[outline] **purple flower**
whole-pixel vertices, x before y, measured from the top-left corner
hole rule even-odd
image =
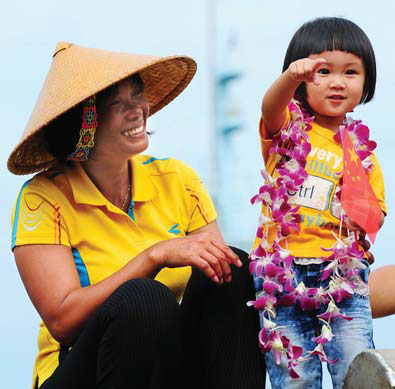
[[[307,173],[304,168],[304,166],[301,166],[294,158],[290,160],[282,163],[280,169],[279,167],[278,171],[281,176],[287,176],[292,180],[298,180],[307,178]]]
[[[260,331],[258,336],[260,348],[262,352],[269,352],[271,349],[271,343],[267,337],[267,332],[266,328],[262,328]]]
[[[271,280],[267,277],[266,276],[262,286],[263,289],[267,294],[272,295],[278,291],[280,293],[282,292],[283,288],[283,286],[274,281]]]
[[[318,316],[316,317],[324,320],[329,323],[332,319],[337,318],[341,318],[349,321],[353,319],[354,318],[341,314],[339,308],[333,303],[335,302],[330,301],[328,305],[327,311],[320,315],[316,315]]]
[[[275,322],[271,321],[272,320],[266,319],[263,315],[263,328],[269,330],[273,330],[277,327]]]
[[[335,277],[329,282],[328,293],[332,296],[336,303],[340,303],[343,299],[351,297],[354,293],[353,288],[353,284],[347,281],[340,277]]]
[[[301,216],[297,214],[298,209],[299,211],[300,206],[293,207],[285,200],[278,209],[273,209],[272,214],[273,221],[280,225],[280,230],[281,236],[286,237],[290,234],[290,229],[292,228],[298,231],[299,229],[299,218],[294,216]]]
[[[247,304],[249,306],[253,306],[258,310],[262,311],[265,309],[270,310],[268,311],[273,311],[273,307],[277,300],[274,296],[268,295],[263,295],[259,297],[254,301],[248,301]]]
[[[301,294],[299,298],[299,302],[302,309],[303,310],[312,310],[317,309],[320,307],[321,303],[326,304],[329,300],[325,291],[322,287],[318,288],[309,288],[304,291],[305,292]]]
[[[278,260],[278,262],[283,262],[286,268],[290,268],[292,261],[294,257],[292,256],[290,251],[283,248],[275,241],[274,241],[272,246],[274,251],[273,256],[273,261]]]
[[[278,302],[278,305],[285,306],[285,307],[294,305],[296,302],[298,297],[296,293],[292,292],[290,293],[288,293],[281,296]]]
[[[334,336],[331,330],[327,325],[323,325],[321,331],[321,335],[314,338],[312,340],[318,344],[324,344],[330,341],[333,337]]]
[[[280,364],[282,357],[286,352],[286,349],[284,348],[282,340],[280,336],[276,331],[272,331],[269,336],[269,340],[267,340],[266,334],[266,330],[259,338],[261,344],[264,350],[264,351],[268,351],[272,350],[273,352],[274,359],[276,363],[276,364]],[[261,330],[260,335],[262,332]],[[264,341],[264,343],[261,342]]]
[[[324,351],[322,343],[319,343],[315,348],[313,351],[309,352],[310,355],[318,355],[321,362],[327,362],[328,364],[332,364],[337,362],[338,359],[334,360],[332,360],[328,359]]]
[[[303,348],[302,347],[291,344],[288,338],[282,335],[281,340],[282,340],[283,346],[286,350],[286,352],[288,367],[290,375],[293,378],[299,378],[299,376],[295,370],[294,369],[298,364],[299,360],[301,357],[303,352]]]
[[[273,278],[277,276],[277,275],[281,270],[281,268],[276,265],[275,264],[271,262],[272,263],[267,263],[264,268],[264,273],[268,276]]]

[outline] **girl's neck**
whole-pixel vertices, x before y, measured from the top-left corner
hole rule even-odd
[[[320,126],[329,129],[333,132],[335,133],[338,131],[339,127],[343,122],[346,116],[340,117],[331,117],[325,116],[315,113],[314,114],[314,122],[318,124]]]

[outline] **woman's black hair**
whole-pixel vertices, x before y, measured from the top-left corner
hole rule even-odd
[[[362,29],[353,22],[344,18],[332,17],[324,17],[312,20],[305,23],[295,33],[288,47],[284,61],[283,67],[283,71],[287,70],[290,64],[299,59],[305,58],[312,54],[319,54],[325,51],[333,51],[337,50],[351,53],[362,59],[365,71],[365,80],[363,94],[360,103],[365,103],[370,101],[374,96],[376,81],[376,64],[374,51],[369,39]],[[305,82],[302,82],[295,92],[296,96],[300,98],[305,106],[307,107]]]
[[[72,165],[72,162],[67,160],[68,155],[75,151],[79,138],[82,124],[83,107],[83,103],[81,103],[70,109],[57,118],[50,122],[43,130],[45,139],[47,143],[47,149],[55,158],[59,162],[68,165]],[[96,96],[96,107],[100,107],[102,101],[116,93],[118,89],[118,84],[115,84],[97,93]],[[133,85],[133,87],[139,89],[142,93],[143,89],[143,81],[140,75],[138,73],[131,76],[130,80]],[[97,110],[98,122],[100,121],[100,110]]]

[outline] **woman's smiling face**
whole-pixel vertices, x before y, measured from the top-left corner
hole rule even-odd
[[[98,125],[95,136],[95,144],[89,157],[94,159],[111,158],[120,158],[127,159],[132,156],[140,153],[147,149],[148,145],[148,136],[146,130],[146,124],[149,111],[149,106],[143,95],[143,84],[139,77],[133,76],[120,82],[110,89],[110,93],[106,94],[102,99],[98,99],[97,111],[98,115]]]

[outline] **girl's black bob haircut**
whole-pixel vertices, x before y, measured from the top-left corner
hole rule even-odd
[[[376,81],[376,64],[374,51],[369,39],[362,29],[351,21],[343,18],[333,17],[324,17],[308,21],[299,28],[294,35],[288,47],[284,61],[283,67],[283,71],[287,70],[290,64],[299,59],[305,58],[312,54],[319,54],[325,51],[334,51],[336,50],[351,53],[362,59],[365,71],[365,80],[363,94],[360,103],[365,103],[370,101],[374,96]],[[295,93],[307,107],[305,83],[303,81],[298,88]]]

